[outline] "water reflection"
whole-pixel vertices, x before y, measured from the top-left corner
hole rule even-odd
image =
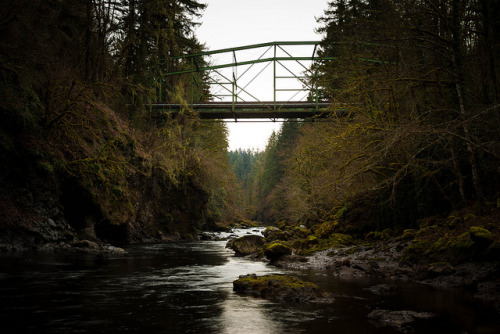
[[[41,333],[93,333],[97,332],[206,333],[321,333],[335,331],[339,333],[388,333],[387,329],[376,328],[366,320],[366,315],[375,308],[420,310],[435,312],[441,315],[437,322],[416,329],[414,333],[448,333],[473,332],[498,333],[498,314],[492,309],[470,303],[463,293],[454,291],[434,291],[424,287],[408,284],[398,286],[393,295],[375,296],[366,288],[375,283],[368,280],[339,280],[323,272],[293,272],[304,279],[315,283],[335,294],[336,300],[332,305],[288,305],[236,295],[232,290],[232,283],[240,275],[250,274],[285,273],[285,271],[262,262],[233,256],[233,252],[225,248],[225,241],[203,241],[205,242],[163,245],[139,245],[130,248],[127,256],[112,256],[69,254],[35,254],[30,257],[12,256],[0,256],[0,319],[2,333],[36,332]]]
[[[280,333],[284,332],[283,325],[279,322],[272,319],[266,312],[266,305],[271,302],[232,295],[223,302],[222,309],[222,313],[220,321],[220,332],[227,334],[241,333],[242,334],[257,334]]]

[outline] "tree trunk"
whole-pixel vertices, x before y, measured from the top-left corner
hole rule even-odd
[[[472,143],[472,138],[467,120],[467,115],[464,97],[464,89],[462,84],[463,80],[463,75],[461,69],[461,50],[460,46],[461,36],[460,4],[459,0],[453,0],[452,18],[453,22],[452,23],[453,35],[451,52],[452,62],[455,80],[455,86],[459,108],[461,121],[465,139],[466,141],[466,146],[471,167],[472,180],[478,201],[483,201],[483,193],[479,175],[479,172]]]

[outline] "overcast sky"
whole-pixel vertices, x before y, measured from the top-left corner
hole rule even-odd
[[[204,0],[208,6],[200,20],[202,24],[196,31],[197,38],[205,44],[208,50],[212,50],[235,47],[245,45],[279,41],[311,41],[320,40],[321,36],[313,32],[317,27],[316,18],[322,16],[324,11],[327,7],[328,0]],[[249,123],[228,123],[229,132],[229,150],[253,148],[263,150],[272,131],[279,129],[281,123]],[[254,82],[252,86],[259,85]]]

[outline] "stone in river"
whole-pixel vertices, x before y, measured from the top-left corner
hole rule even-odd
[[[278,301],[303,303],[308,302],[330,303],[335,300],[331,295],[320,290],[319,287],[312,283],[302,281],[294,277],[286,275],[268,275],[262,276],[249,275],[242,276],[237,280],[233,282],[233,290],[238,293]]]
[[[235,255],[240,256],[244,256],[252,254],[257,253],[264,244],[264,238],[260,236],[252,235],[245,235],[245,236],[238,238],[230,240],[226,243],[226,248],[229,248],[235,251]]]

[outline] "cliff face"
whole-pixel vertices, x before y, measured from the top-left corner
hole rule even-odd
[[[196,237],[196,231],[209,224],[232,218],[227,215],[233,185],[228,177],[229,166],[227,162],[225,134],[220,124],[201,127],[196,118],[179,115],[176,119],[158,120],[138,111],[132,119],[129,110],[115,98],[106,100],[101,95],[116,93],[115,89],[97,94],[90,84],[63,81],[53,85],[42,73],[13,69],[10,71],[0,71],[1,99],[0,114],[0,241],[4,250],[30,248],[48,244],[53,245],[70,244],[77,240],[86,240],[116,244],[176,240]],[[213,143],[207,143],[204,137],[219,138]]]
[[[69,245],[79,241],[118,243],[191,239],[197,230],[211,224],[231,220],[235,197],[227,159],[227,142],[224,124],[201,125],[186,108],[184,116],[155,118],[144,105],[166,96],[177,103],[184,103],[183,87],[187,85],[182,78],[169,82],[161,75],[167,68],[189,66],[181,61],[170,59],[171,54],[201,51],[202,46],[193,35],[193,18],[199,15],[205,6],[193,0],[183,6],[147,6],[139,1],[133,3],[47,0],[43,1],[7,0],[0,10],[0,146],[0,243],[3,250],[29,248],[44,245]],[[172,33],[170,26],[181,27]]]
[[[163,163],[155,161],[165,153],[160,152],[154,157],[139,152],[139,148],[126,146],[133,141],[130,132],[114,138],[113,149],[103,153],[102,147],[107,145],[103,137],[86,138],[84,131],[78,133],[83,137],[78,140],[49,135],[42,128],[29,135],[23,131],[11,133],[3,128],[0,173],[0,242],[3,250],[32,248],[48,244],[54,245],[69,244],[77,240],[86,240],[116,244],[176,240],[196,237],[196,229],[201,229],[210,218],[205,212],[210,195],[202,183],[203,175],[198,175],[202,165],[185,166],[184,170],[174,171]],[[102,149],[83,148],[78,144],[80,140]],[[191,156],[192,163],[203,164]],[[93,132],[99,130],[97,122],[93,128]],[[109,116],[104,113],[100,113],[104,120]]]

